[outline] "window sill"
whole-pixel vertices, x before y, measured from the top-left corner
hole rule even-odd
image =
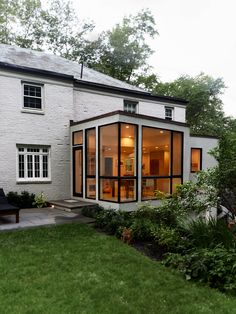
[[[20,184],[50,184],[53,182],[50,180],[33,180],[35,181],[24,179],[26,180],[17,180],[17,182],[15,183]]]
[[[31,109],[26,109],[25,108],[21,109],[22,114],[23,113],[27,113],[34,114],[44,115],[46,113],[42,110],[41,110],[37,109],[39,110],[35,109],[37,110]]]

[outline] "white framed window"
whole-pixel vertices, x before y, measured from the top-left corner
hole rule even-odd
[[[51,176],[50,175],[50,147],[26,146],[17,146],[18,160],[18,181],[36,181],[34,182],[41,181],[50,181]]]
[[[41,84],[30,83],[26,82],[22,82],[23,94],[23,109],[37,111],[42,111],[43,109],[43,85]]]
[[[165,119],[169,120],[173,120],[174,116],[174,108],[172,107],[167,107],[166,105],[165,110]]]
[[[124,100],[124,111],[130,113],[137,113],[137,111],[138,103],[134,101],[126,100]]]

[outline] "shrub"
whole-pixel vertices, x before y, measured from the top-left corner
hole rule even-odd
[[[135,218],[130,227],[131,231],[132,229],[133,239],[138,240],[144,240],[144,241],[153,239],[153,235],[156,229],[156,224],[151,219],[143,218]]]
[[[43,193],[42,191],[41,193],[35,196],[34,200],[33,205],[36,205],[37,209],[38,208],[46,207],[47,206],[47,202],[46,198]]]
[[[96,216],[99,212],[103,210],[99,205],[95,204],[96,205],[87,206],[83,207],[81,211],[84,216],[92,218],[96,218]]]
[[[165,247],[166,251],[176,251],[177,246],[178,247],[180,240],[181,239],[180,234],[176,229],[164,225],[162,226],[158,226],[156,230],[153,233],[153,238],[155,243],[159,246]]]
[[[115,234],[118,236],[120,236],[124,227],[130,228],[129,227],[131,224],[131,219],[132,213],[123,211],[116,211],[112,209],[102,209],[104,210],[100,210],[96,216],[96,226],[100,228],[111,234]]]
[[[34,203],[35,194],[34,193],[30,193],[26,191],[22,191],[21,194],[18,194],[18,192],[14,192],[12,191],[8,193],[7,196],[9,203],[16,206],[20,208],[30,208],[35,207],[33,203]]]
[[[220,244],[227,248],[231,248],[235,247],[236,241],[235,236],[232,231],[227,228],[227,224],[222,220],[211,219],[207,221],[203,218],[199,218],[197,219],[185,224],[183,228],[186,238],[188,242],[187,245],[193,247],[206,248],[210,247],[214,247]]]
[[[167,266],[171,266],[178,269],[182,273],[184,274],[187,280],[197,280],[207,284],[211,287],[216,288],[224,292],[227,292],[236,295],[236,249],[227,249],[222,246],[216,246],[218,247],[208,249],[206,248],[202,248],[194,249],[187,254],[183,256],[179,254],[171,253],[167,254],[164,263]]]

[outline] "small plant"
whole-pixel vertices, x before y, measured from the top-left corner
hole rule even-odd
[[[47,202],[46,198],[43,193],[42,191],[41,193],[35,196],[33,205],[36,205],[37,208],[42,208],[47,206]]]
[[[162,226],[158,226],[154,233],[153,234],[154,242],[158,245],[164,247],[166,250],[170,251],[174,251],[179,244],[180,240],[180,235],[178,231],[175,229],[164,225]]]

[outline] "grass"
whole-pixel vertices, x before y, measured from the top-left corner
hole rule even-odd
[[[75,225],[63,225],[47,228],[41,228],[1,233],[0,238],[0,313],[67,313],[149,313],[173,313],[177,314],[206,313],[236,313],[236,299],[228,297],[209,288],[187,282],[178,274],[166,268],[159,263],[151,260],[134,249],[113,238],[100,233],[85,225],[73,224]]]

